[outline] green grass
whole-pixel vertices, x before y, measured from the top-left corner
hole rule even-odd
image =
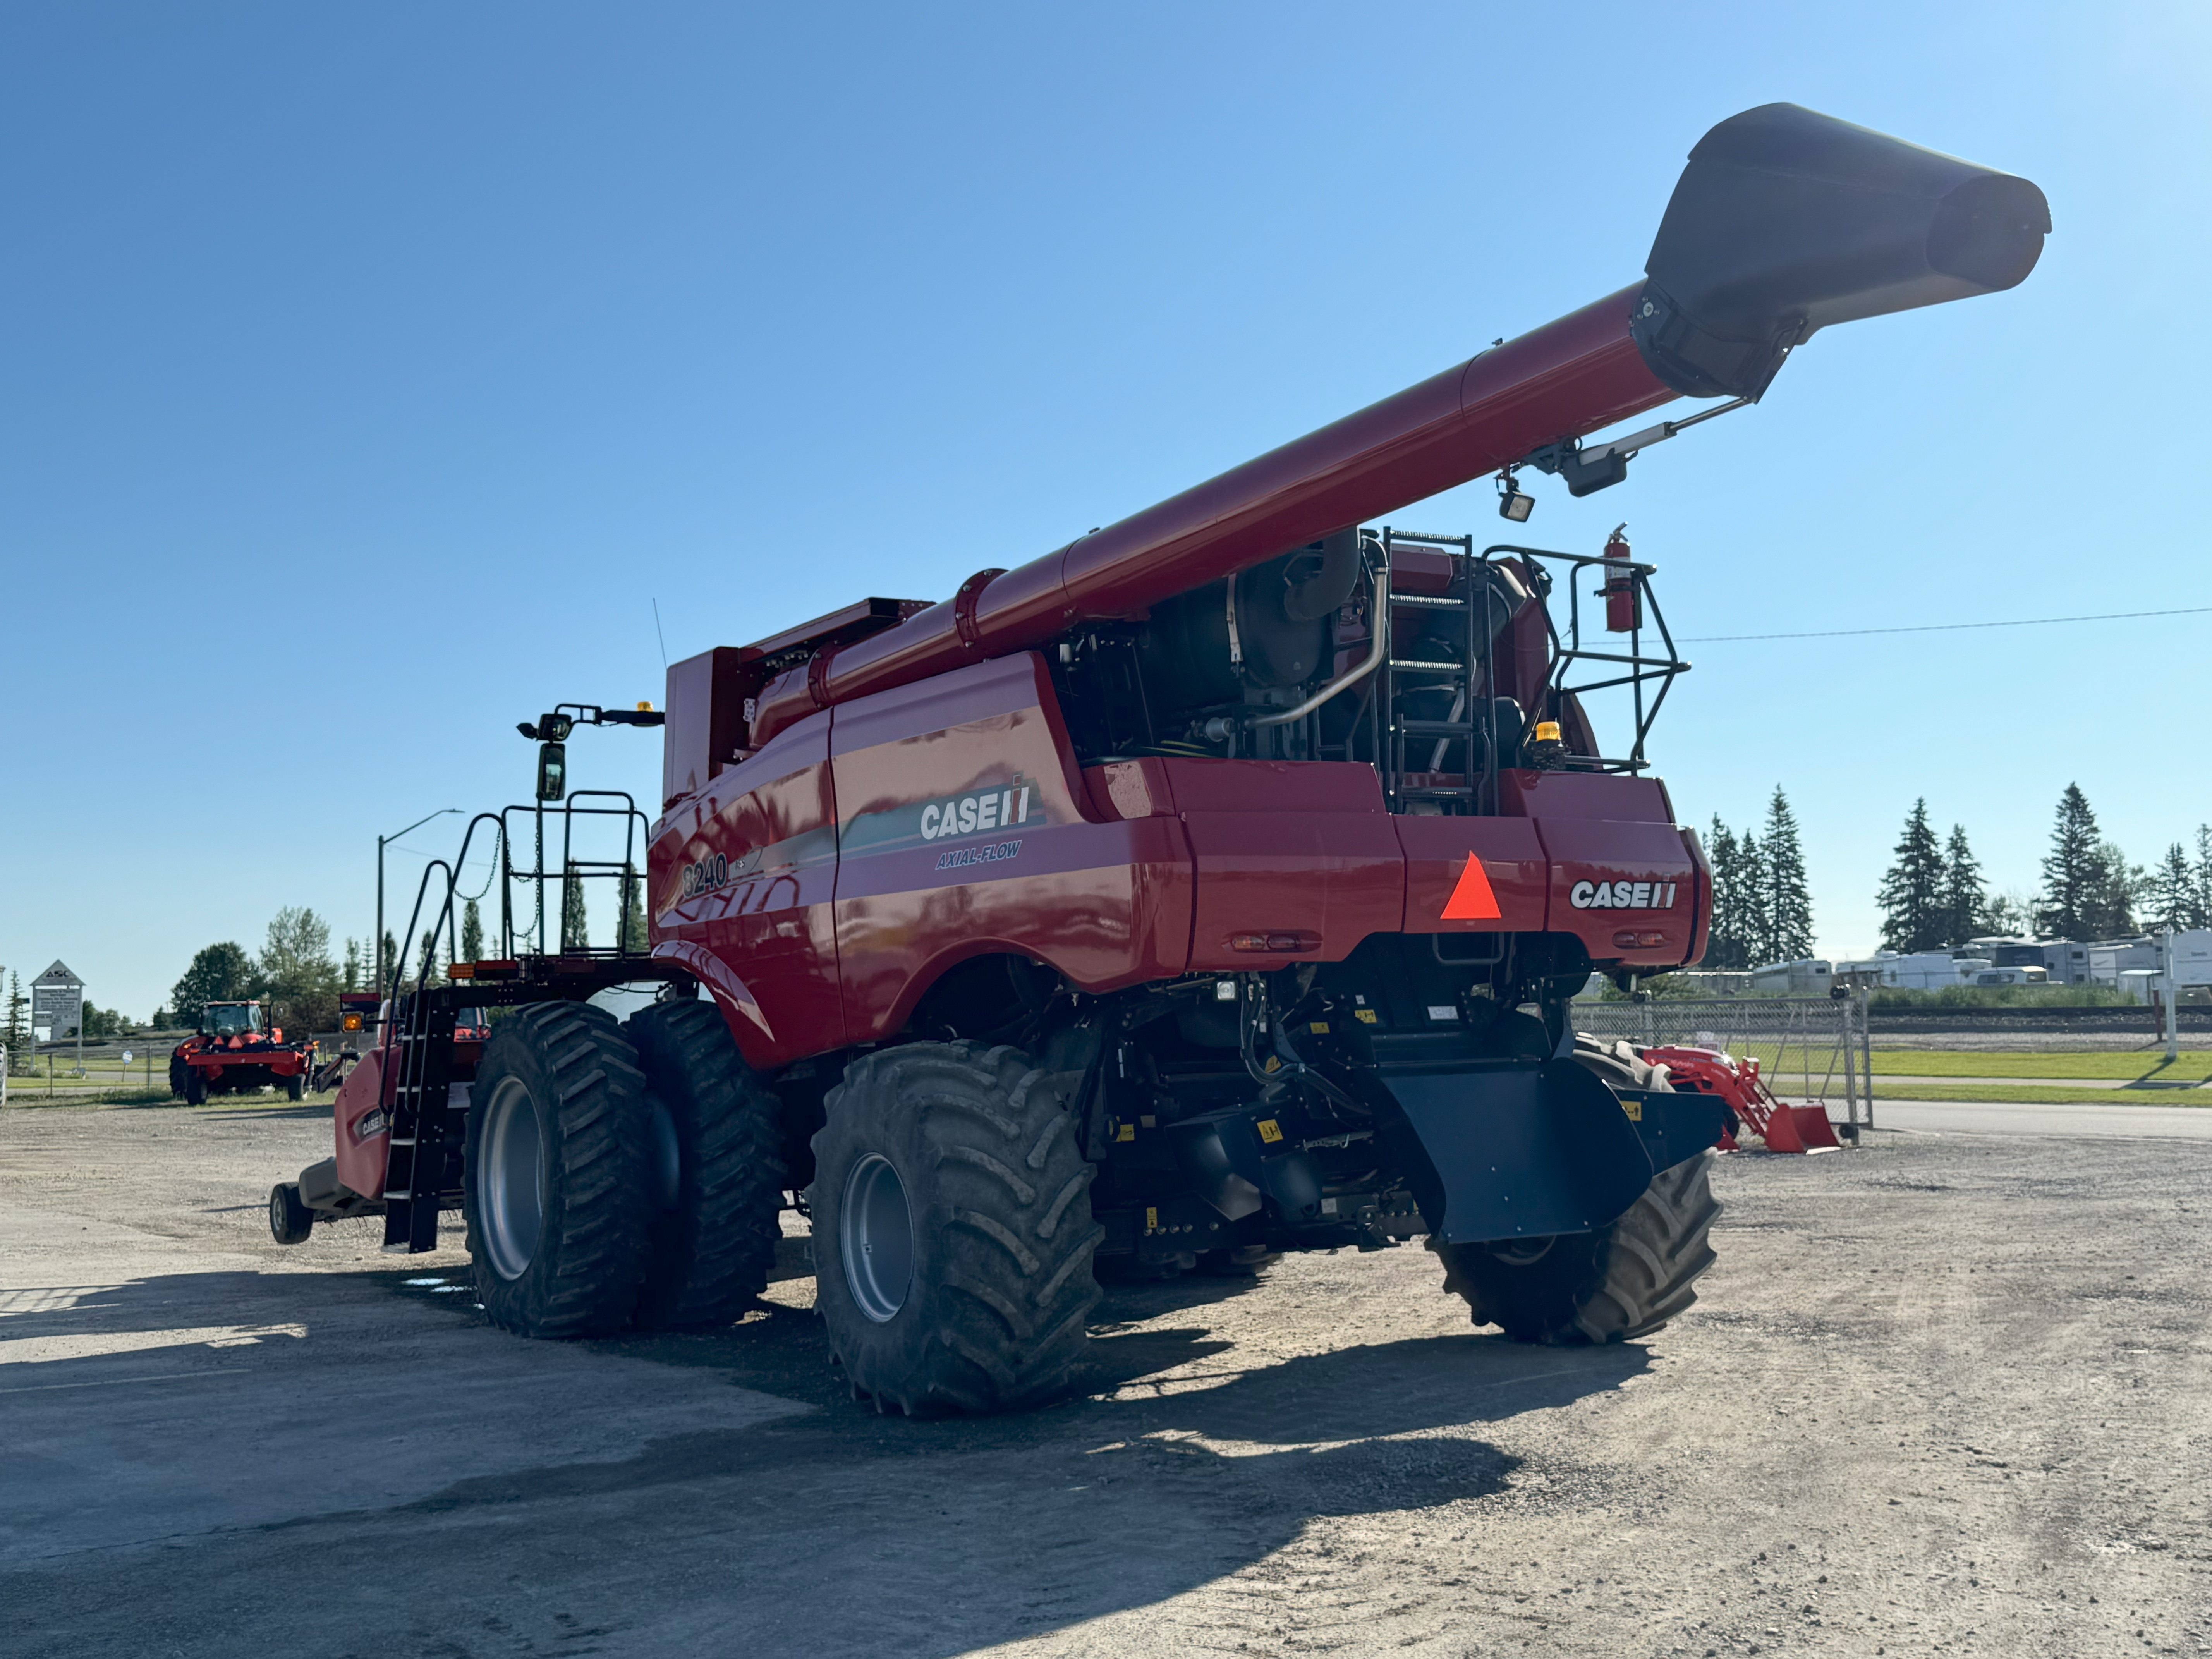
[[[1887,1084],[1877,1081],[1875,1092],[1877,1100],[1951,1101],[2001,1104],[2068,1104],[2106,1106],[2212,1107],[2212,1090],[2201,1094],[2179,1090],[2116,1091],[2013,1085],[1957,1085]]]
[[[40,1079],[40,1087],[26,1086],[29,1079],[10,1079],[6,1109],[10,1110],[76,1107],[165,1106],[181,1110],[237,1109],[270,1109],[317,1106],[328,1107],[335,1098],[335,1091],[310,1092],[300,1103],[294,1103],[281,1092],[215,1096],[198,1109],[171,1096],[164,1080],[149,1090],[139,1085],[47,1095]]]
[[[2195,1085],[2212,1079],[2212,1051],[2184,1051],[2176,1061],[2168,1063],[2161,1050],[2130,1052],[2042,1053],[2029,1051],[1974,1051],[1875,1048],[1872,1057],[1874,1076],[1972,1077],[2014,1077],[2042,1079],[2089,1079],[2149,1081]]]

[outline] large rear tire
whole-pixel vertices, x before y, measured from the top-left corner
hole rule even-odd
[[[1710,1190],[1711,1152],[1703,1152],[1657,1175],[1638,1201],[1609,1228],[1593,1233],[1486,1243],[1433,1245],[1446,1270],[1444,1289],[1468,1300],[1474,1325],[1497,1324],[1514,1340],[1560,1346],[1604,1344],[1650,1334],[1695,1302],[1694,1281],[1716,1261],[1707,1235],[1721,1208]]]
[[[774,1264],[786,1171],[781,1158],[782,1103],[744,1063],[719,1011],[708,1001],[685,1000],[654,1004],[626,1024],[652,1095],[667,1113],[677,1152],[676,1201],[653,1225],[652,1255],[635,1315],[639,1327],[653,1329],[696,1330],[725,1327],[737,1319],[764,1289]]]
[[[1063,1392],[1078,1376],[1087,1355],[1087,1316],[1099,1297],[1091,1260],[1104,1231],[1093,1222],[1087,1192],[1095,1172],[1077,1146],[1076,1127],[1064,1109],[1065,1076],[1038,1070],[1018,1048],[961,1042],[918,1043],[861,1056],[826,1097],[826,1126],[812,1138],[817,1171],[810,1192],[818,1309],[852,1384],[863,1394],[914,1415],[1018,1409]]]
[[[630,1324],[649,1258],[649,1230],[659,1206],[650,1176],[651,1113],[637,1054],[611,1014],[582,1004],[553,1003],[524,1006],[494,1029],[471,1087],[465,1152],[465,1208],[477,1297],[492,1322],[526,1337],[568,1338],[610,1334]]]

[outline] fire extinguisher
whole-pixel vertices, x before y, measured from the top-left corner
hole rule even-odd
[[[1625,570],[1608,575],[1600,592],[1606,603],[1607,629],[1615,633],[1636,631],[1642,627],[1641,587],[1633,573]],[[1631,549],[1624,536],[1625,522],[1614,528],[1602,550],[1605,559],[1627,562],[1631,557]]]

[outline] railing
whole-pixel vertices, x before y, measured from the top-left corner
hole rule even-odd
[[[494,884],[499,888],[499,957],[504,960],[534,955],[605,959],[644,955],[632,942],[642,937],[641,844],[647,821],[627,791],[579,790],[561,803],[508,805],[496,812],[481,812],[470,821],[455,860],[432,860],[423,872],[384,995],[397,1001],[407,985],[410,956],[415,959],[415,988],[428,986],[435,963],[437,942],[443,936],[447,962],[459,959],[459,907],[489,896]],[[562,901],[591,881],[613,881],[618,895],[614,944],[596,947],[571,930],[563,901],[549,940],[547,885],[558,882]],[[578,818],[621,820],[623,855],[618,859],[578,857],[576,824]],[[459,891],[459,872],[467,867],[479,830],[487,828],[494,846],[484,884],[473,895]],[[526,817],[532,858],[526,867],[514,862],[517,814]],[[549,819],[558,818],[558,866],[549,862],[547,827]],[[529,914],[518,926],[517,887],[525,889]],[[427,903],[436,907],[428,929],[417,934]],[[579,805],[586,800],[609,802],[604,805]]]
[[[1866,1000],[1854,997],[1686,999],[1656,998],[1643,1002],[1578,999],[1571,1005],[1571,1020],[1577,1030],[1606,1040],[1626,1039],[1635,1048],[1672,1046],[1711,1048],[1759,1060],[1761,1075],[1776,1095],[1793,1103],[1820,1103],[1844,1108],[1843,1121],[1856,1127],[1873,1127],[1873,1103]]]

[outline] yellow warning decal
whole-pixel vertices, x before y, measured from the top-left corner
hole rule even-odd
[[[1116,1142],[1132,1142],[1136,1137],[1136,1125],[1126,1122],[1120,1125],[1115,1137]]]
[[[1378,1023],[1379,1017],[1376,1010],[1361,1008],[1355,1011],[1355,1017],[1358,1022],[1372,1025]]]
[[[1326,1035],[1330,1033],[1330,1024],[1324,1020],[1310,1021],[1309,1029],[1310,1033],[1316,1035]]]
[[[1282,1140],[1284,1137],[1277,1121],[1271,1119],[1258,1121],[1257,1127],[1263,1142],[1272,1144]]]
[[[1623,1098],[1621,1103],[1626,1115],[1631,1121],[1638,1122],[1642,1121],[1643,1111],[1642,1103],[1639,1100]]]
[[[1146,1230],[1148,1234],[1158,1230],[1158,1212],[1156,1207],[1148,1207],[1146,1212]]]

